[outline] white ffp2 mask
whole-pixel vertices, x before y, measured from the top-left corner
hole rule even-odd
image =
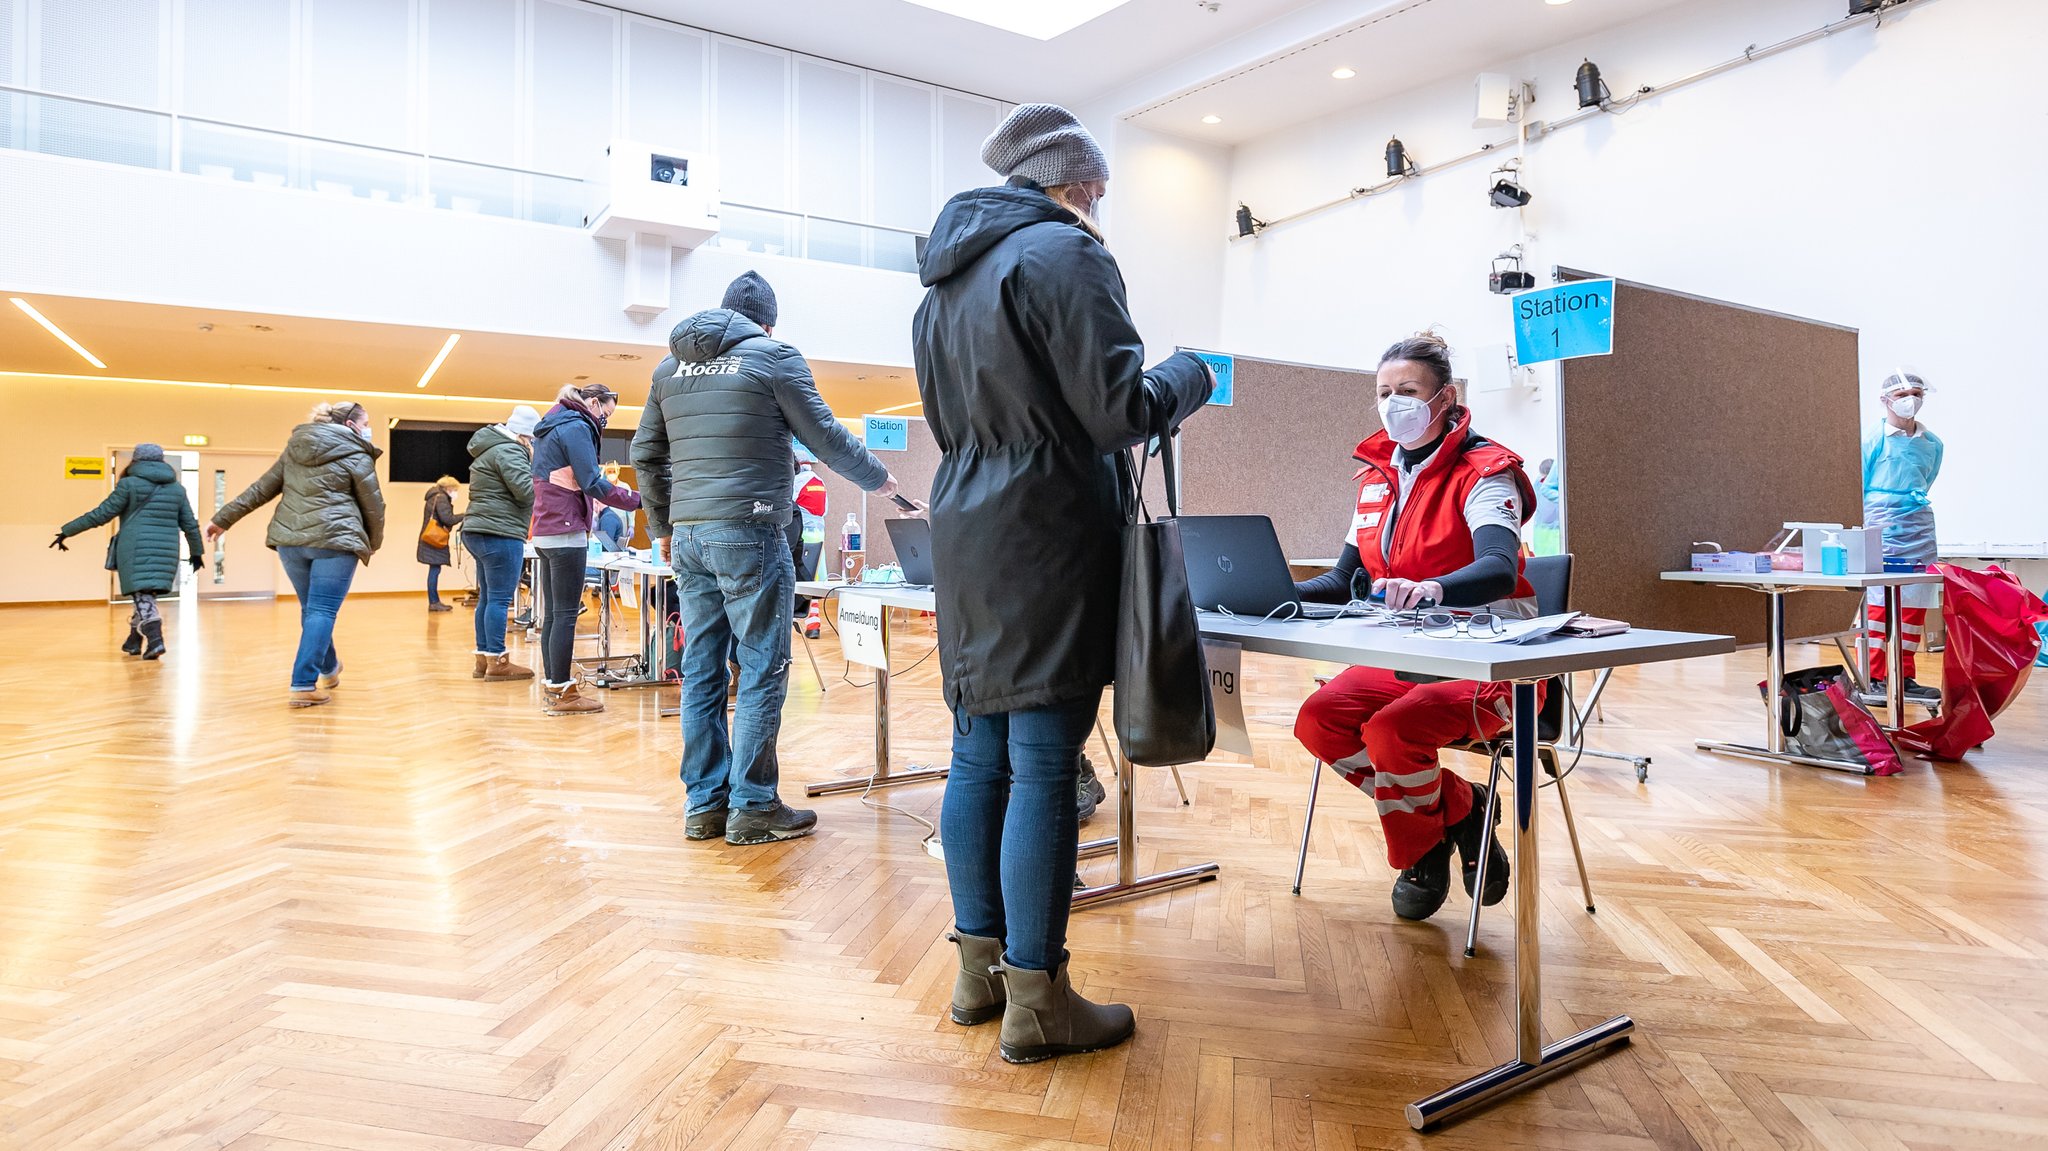
[[[1908,395],[1894,398],[1888,401],[1888,406],[1894,414],[1903,419],[1913,419],[1922,406],[1922,398]]]
[[[1378,413],[1384,428],[1391,439],[1400,444],[1412,443],[1423,436],[1433,419],[1430,402],[1408,395],[1389,395],[1378,402]]]

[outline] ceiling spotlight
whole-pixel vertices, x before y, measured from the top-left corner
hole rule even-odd
[[[1515,161],[1511,160],[1493,173],[1493,182],[1489,191],[1490,204],[1498,208],[1520,208],[1530,203],[1533,195],[1519,184],[1519,168]]]
[[[1252,236],[1264,227],[1264,222],[1256,219],[1247,205],[1240,203],[1237,208],[1234,215],[1238,238],[1244,238]]]
[[[1333,79],[1342,80],[1347,80],[1355,77],[1357,74],[1355,70],[1349,67],[1339,67],[1332,71],[1331,75]]]
[[[1222,121],[1220,117],[1213,114],[1202,116],[1202,123],[1209,125],[1213,125],[1220,124]]]
[[[1602,79],[1599,67],[1586,58],[1577,70],[1575,80],[1579,109],[1585,109],[1605,106],[1610,97],[1610,92]]]
[[[1874,12],[1885,6],[1885,0],[1850,0],[1848,10],[1849,16],[1855,16],[1867,14]]]
[[[1388,178],[1419,175],[1419,171],[1413,159],[1408,155],[1402,142],[1397,138],[1390,138],[1385,150],[1386,174]]]
[[[1572,0],[1545,0],[1546,4],[1553,6],[1561,6],[1570,3]]]

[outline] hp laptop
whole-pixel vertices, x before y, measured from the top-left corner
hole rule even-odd
[[[931,557],[931,524],[921,517],[910,518],[892,518],[884,521],[906,584],[928,587],[935,583],[933,563]]]
[[[1192,599],[1197,609],[1222,611],[1248,618],[1334,618],[1344,613],[1343,605],[1301,603],[1271,520],[1264,516],[1180,516],[1178,520]]]

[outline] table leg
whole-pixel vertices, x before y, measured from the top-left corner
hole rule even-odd
[[[1513,754],[1515,779],[1515,866],[1514,870],[1517,1013],[1517,1058],[1408,1106],[1405,1112],[1412,1129],[1424,1130],[1570,1069],[1615,1043],[1625,1042],[1634,1031],[1633,1020],[1622,1015],[1546,1047],[1542,1043],[1539,856],[1537,843],[1538,785],[1536,759],[1538,702],[1535,683],[1514,684]]]
[[[1896,730],[1905,726],[1903,656],[1903,587],[1894,584],[1883,587],[1883,599],[1887,621],[1884,642],[1887,664],[1885,703],[1888,710],[1887,727]]]
[[[1779,719],[1780,693],[1785,672],[1785,634],[1784,593],[1779,589],[1768,587],[1765,591],[1767,610],[1767,664],[1765,685],[1766,739],[1762,746],[1703,740],[1696,741],[1696,749],[1747,758],[1817,767],[1861,775],[1873,774],[1874,770],[1862,764],[1806,756],[1788,752]]]
[[[1134,822],[1134,767],[1118,750],[1117,761],[1118,832],[1116,840],[1118,875],[1113,883],[1075,890],[1071,905],[1078,909],[1133,896],[1214,880],[1220,867],[1215,861],[1193,865],[1147,876],[1139,876],[1137,866],[1137,839]]]
[[[946,767],[914,767],[906,772],[894,773],[891,769],[889,697],[890,693],[890,675],[886,669],[875,669],[875,767],[872,775],[847,777],[806,785],[806,796],[813,797],[882,788],[945,779],[950,769]],[[891,638],[891,609],[884,607],[880,610],[880,637],[884,652],[889,651]]]

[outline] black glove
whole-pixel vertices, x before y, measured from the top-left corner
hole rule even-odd
[[[65,543],[66,536],[61,532],[57,532],[53,541],[49,546],[61,551],[67,551],[69,550]]]
[[[195,573],[199,572],[203,569],[205,561],[203,555],[199,554],[193,554],[189,556],[189,561]]]

